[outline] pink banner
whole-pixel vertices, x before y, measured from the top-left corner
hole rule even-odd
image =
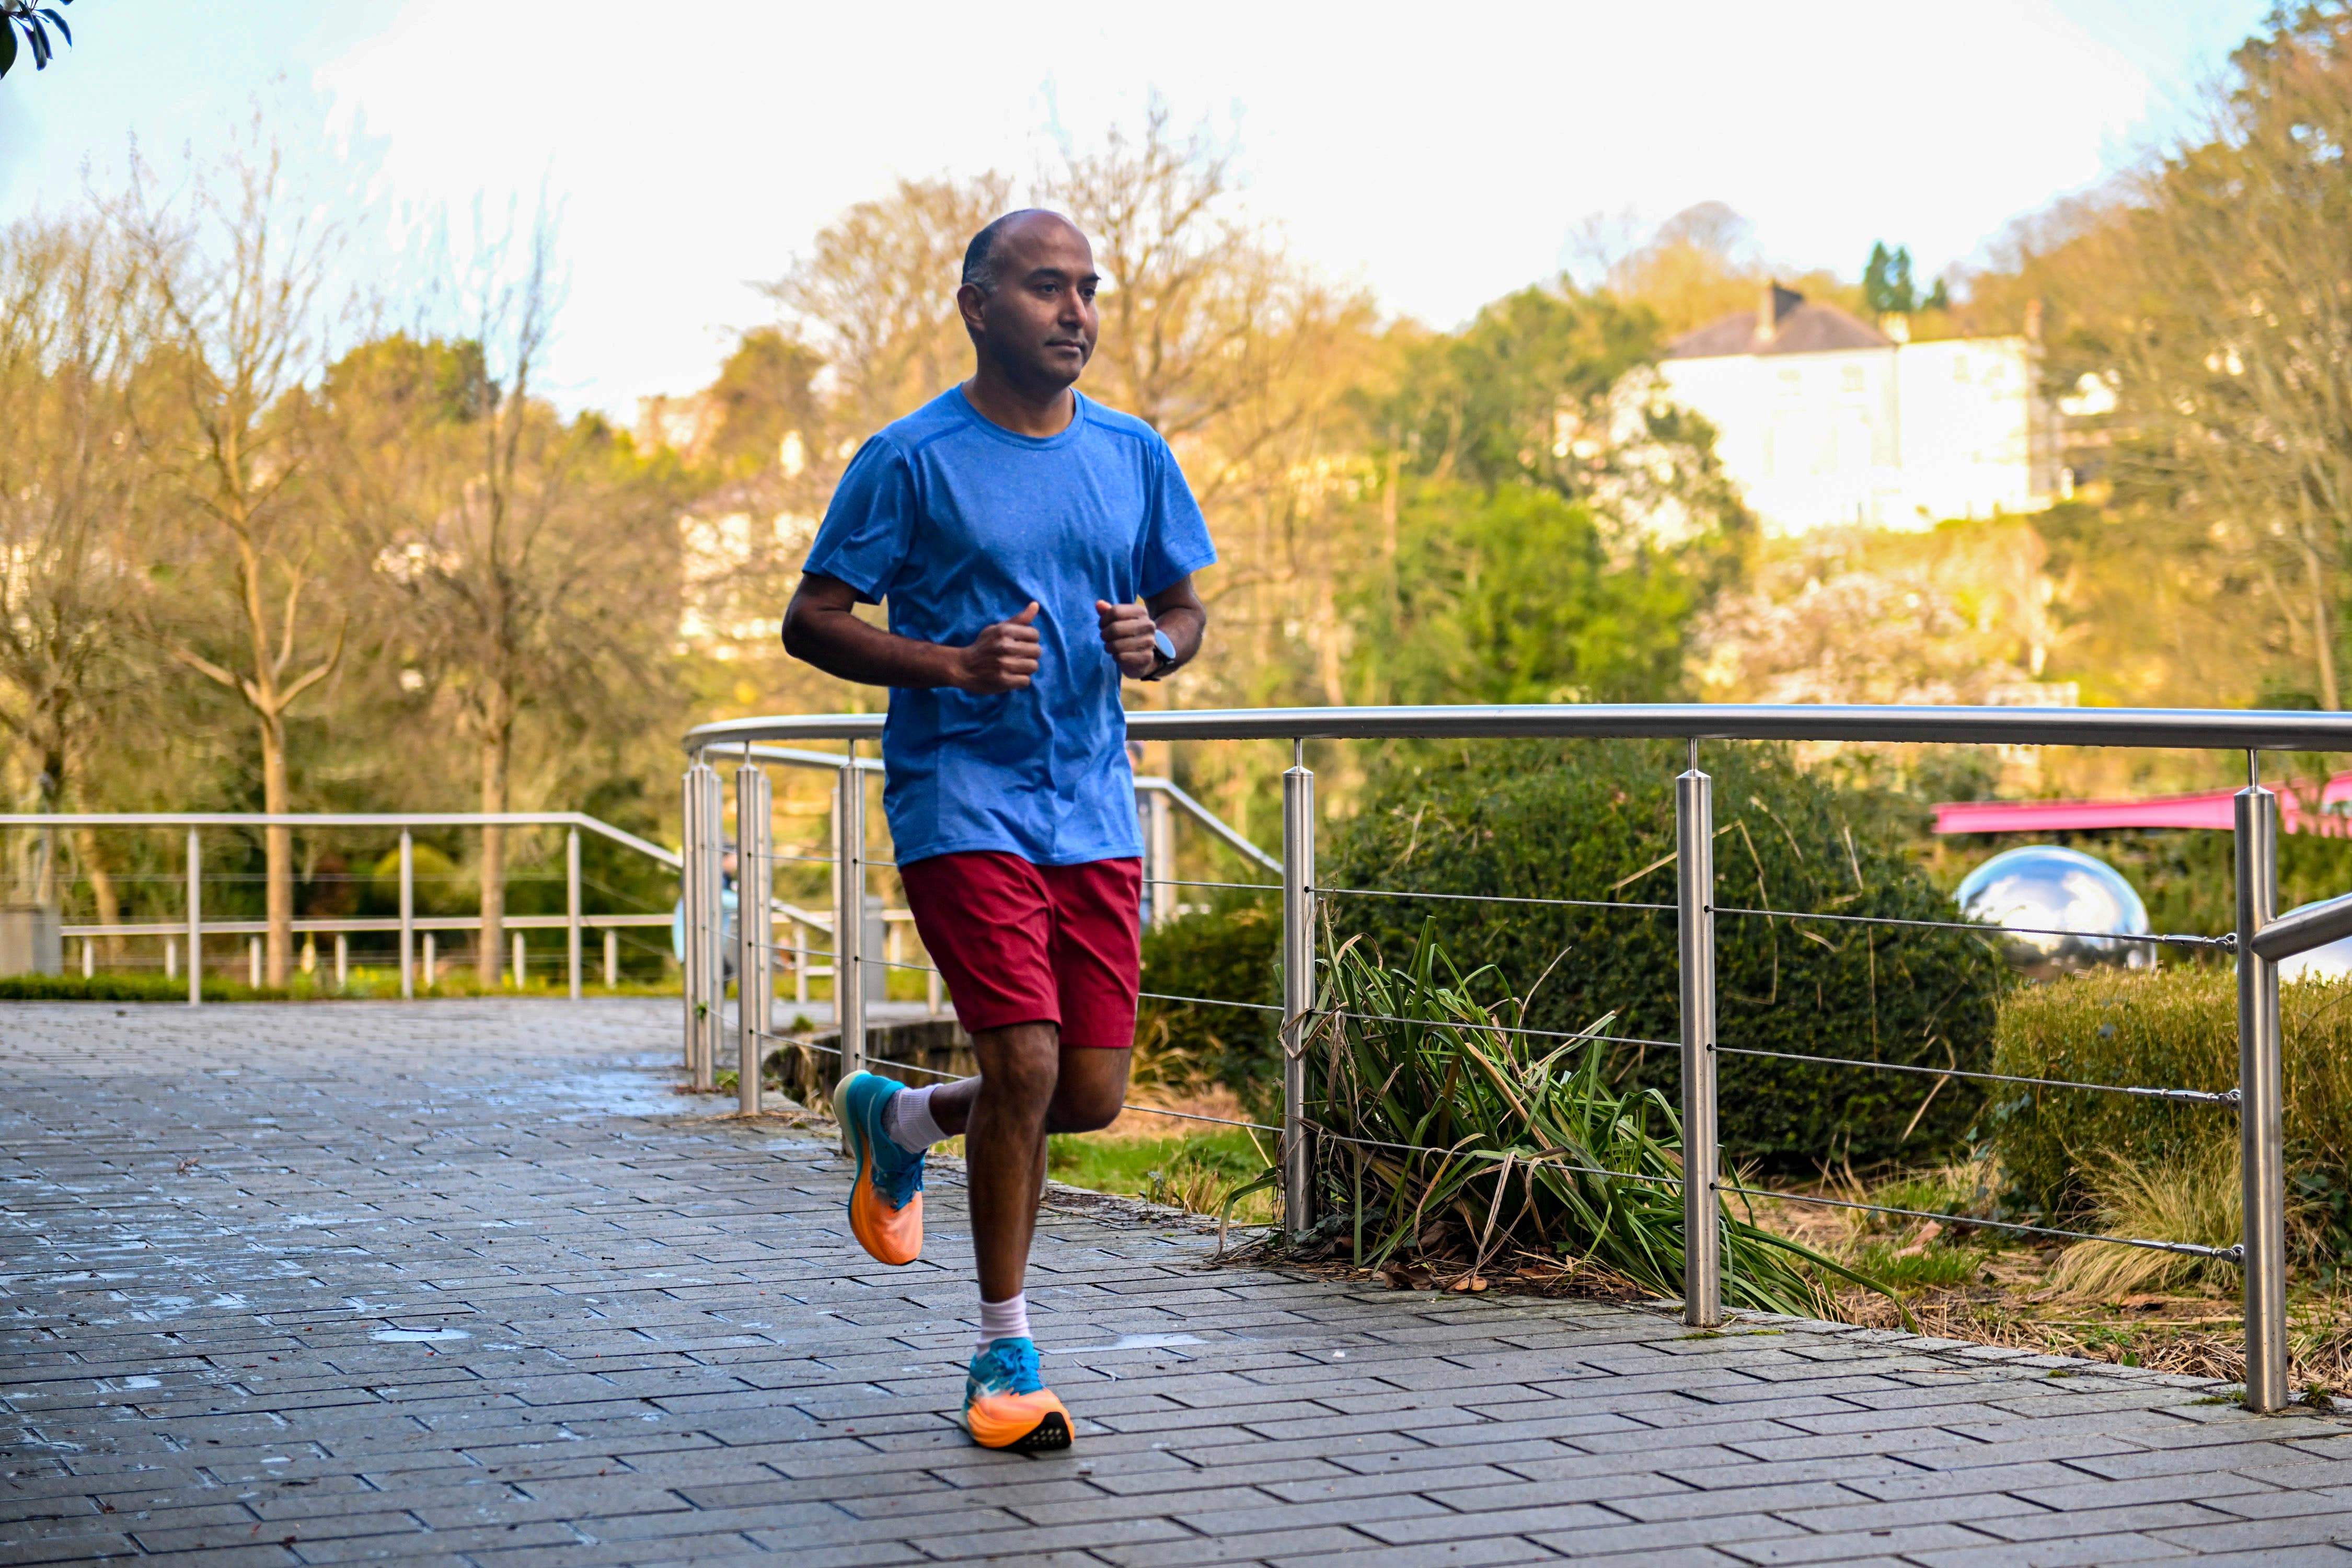
[[[2230,830],[2233,826],[2233,790],[2222,790],[2142,800],[1948,803],[1937,806],[1936,830],[1938,834],[2045,833],[2070,830],[2139,827]],[[2308,780],[2280,785],[2281,823],[2286,832],[2314,831],[2327,837],[2346,836],[2352,826],[2352,773],[2337,773],[2318,789]],[[2313,794],[2318,795],[2317,811],[2311,810]]]

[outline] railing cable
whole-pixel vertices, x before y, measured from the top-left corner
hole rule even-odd
[[[1672,912],[1677,909],[1676,905],[1602,900],[1496,895],[1469,894],[1319,887],[1309,889],[1318,895],[1378,898],[1399,900],[1427,900]]]
[[[1608,1043],[1680,1049],[1679,1041],[1608,1036],[1582,1031],[1557,1031],[1445,1019],[1416,1018],[1329,1009],[1319,1016],[1366,1021],[1420,1025],[1524,1037]]]
[[[2115,1093],[2189,1102],[2236,1106],[2241,1102],[2239,1090],[2212,1091],[2116,1085],[2034,1078],[1920,1065],[1872,1061],[1717,1045],[1718,1054],[1795,1061],[1937,1077]]]
[[[1121,1109],[1153,1115],[1280,1134],[1279,1127],[1126,1102],[1122,1102]],[[868,1066],[887,1067],[951,1081],[971,1076],[915,1064],[868,1058]],[[764,1030],[754,1030],[758,1037],[837,1057],[842,1054],[839,1047]]]
[[[1486,1149],[1446,1149],[1352,1137],[1318,1127],[1318,1135],[1332,1142],[1367,1147],[1391,1149],[1413,1153],[1494,1161],[1511,1160],[1521,1165],[1537,1166],[1638,1183],[1675,1187],[1685,1185],[1682,1178],[1652,1175],[1570,1163],[1548,1154]]]
[[[1717,1183],[1714,1189],[1744,1196],[1907,1216],[1961,1226],[1985,1227],[2018,1233],[2109,1244],[2217,1259],[2235,1263],[2243,1261],[2242,1246],[2223,1248],[2193,1244],[2112,1237],[1943,1213],[1917,1210]]]
[[[2007,935],[2039,935],[2073,936],[2085,939],[2161,943],[2234,950],[2237,942],[2234,932],[2213,937],[2195,935],[2069,931],[2053,928],[2028,928],[1975,922],[1743,908],[1717,905],[1711,910],[1716,914],[1962,931],[1990,937]]]

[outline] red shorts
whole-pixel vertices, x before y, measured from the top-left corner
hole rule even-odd
[[[919,936],[947,984],[959,1020],[969,1033],[1036,1021],[1057,1024],[1064,1045],[1116,1049],[1133,1046],[1139,984],[1139,859],[1120,858],[1063,866],[1037,866],[1007,852],[976,851],[933,856],[898,868]]]

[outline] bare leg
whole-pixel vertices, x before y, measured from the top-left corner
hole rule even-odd
[[[1126,1088],[1129,1050],[1062,1047],[1056,1026],[1037,1022],[978,1032],[973,1037],[981,1075],[941,1087],[929,1103],[932,1117],[945,1133],[965,1135],[975,1256],[982,1300],[1000,1302],[1021,1291],[1045,1171],[1045,1138],[1048,1132],[1094,1131],[1116,1118]]]

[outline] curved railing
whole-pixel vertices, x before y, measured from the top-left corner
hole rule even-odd
[[[2261,752],[2352,751],[2352,715],[2305,711],[1793,705],[1574,704],[1131,711],[1128,732],[1138,741],[1290,741],[1294,764],[1285,773],[1282,857],[1284,1115],[1278,1132],[1285,1224],[1297,1232],[1311,1224],[1313,1192],[1304,1048],[1316,1016],[1313,942],[1318,900],[1342,896],[1389,897],[1391,889],[1324,888],[1316,881],[1314,779],[1303,752],[1307,740],[1678,739],[1689,742],[1689,768],[1676,777],[1678,887],[1675,911],[1681,973],[1680,1039],[1644,1042],[1681,1052],[1685,1172],[1685,1321],[1704,1328],[1721,1321],[1719,1201],[1724,1193],[1904,1215],[1914,1211],[1740,1185],[1722,1172],[1717,1133],[1716,1063],[1721,1055],[1766,1057],[1848,1069],[1909,1072],[1907,1065],[1718,1046],[1716,1036],[1715,923],[1717,917],[1832,919],[1896,927],[1946,923],[1719,906],[1714,900],[1712,780],[1699,766],[1702,742],[1750,741],[2050,745],[2222,750],[2245,753],[2250,782],[2235,799],[2237,932],[2230,936],[2136,936],[2135,940],[2230,947],[2238,953],[2242,1079],[2231,1090],[2093,1083],[1932,1069],[1937,1075],[2169,1100],[2237,1113],[2241,1126],[2245,1225],[2242,1242],[2228,1248],[1971,1219],[1988,1228],[2221,1258],[2244,1268],[2247,1405],[2270,1411],[2286,1404],[2283,1094],[2277,963],[2352,931],[2352,898],[2276,924],[2278,797],[2260,784]],[[715,890],[723,804],[714,763],[738,757],[739,822],[766,823],[765,760],[836,768],[835,967],[843,1070],[867,1064],[862,967],[878,963],[859,952],[860,922],[844,913],[865,890],[866,847],[864,776],[877,765],[855,753],[883,732],[881,714],[816,714],[748,718],[699,726],[687,735],[688,1058],[705,1079],[717,1049],[724,984]],[[747,1008],[736,1032],[744,1104],[756,1109],[760,1056],[777,1037]],[[774,943],[744,922],[739,961],[749,978]],[[761,827],[740,828],[749,876],[759,872]],[[843,753],[783,751],[782,745],[846,742]],[[1182,998],[1219,1005],[1250,1005],[1225,998]]]

